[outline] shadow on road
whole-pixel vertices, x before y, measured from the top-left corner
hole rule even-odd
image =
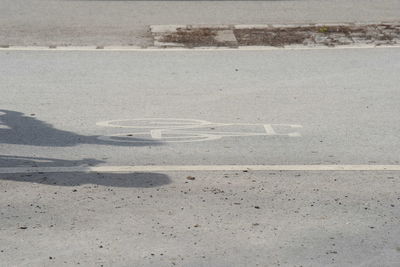
[[[159,173],[47,173],[43,174],[37,173],[30,173],[28,174],[0,174],[0,180],[5,180],[21,182],[26,182],[59,186],[77,186],[89,184],[113,187],[133,187],[144,188],[157,187],[169,184],[171,182],[169,177],[167,175]]]
[[[137,146],[160,145],[161,141],[157,143],[153,140],[149,141],[145,139],[130,138],[138,142],[121,143],[123,142],[109,142],[100,140],[95,136],[88,136],[76,134],[72,132],[56,129],[51,125],[32,117],[26,116],[23,113],[9,110],[0,110],[0,143],[39,146],[64,147],[82,144],[110,145],[123,146]],[[84,172],[52,172],[40,173],[36,172],[28,173],[19,173],[16,168],[15,173],[9,174],[0,172],[0,180],[10,180],[22,182],[28,182],[61,186],[76,186],[86,184],[91,184],[118,187],[153,187],[165,185],[170,183],[170,179],[167,175],[158,173],[106,173]],[[79,167],[94,166],[106,162],[96,159],[68,160],[61,159],[32,157],[10,156],[0,155],[0,168],[37,167]]]
[[[9,110],[0,110],[0,143],[39,146],[46,146],[61,147],[74,146],[80,144],[112,145],[115,146],[140,146],[159,145],[163,142],[155,142],[154,140],[150,140],[137,138],[130,138],[131,142],[116,142],[99,140],[97,136],[89,136],[81,135],[71,132],[57,129],[48,124],[33,117],[24,115],[23,113]]]
[[[0,167],[66,167],[89,166],[94,166],[105,162],[105,161],[87,158],[80,160],[67,160],[50,158],[36,157],[27,157],[4,155],[0,155]]]
[[[31,173],[27,174],[0,174],[0,180],[5,180],[21,182],[25,182],[58,186],[77,186],[89,184],[113,187],[128,187],[147,188],[163,186],[171,183],[170,179],[167,175],[159,173],[47,173],[43,174],[37,173]]]
[[[59,186],[76,186],[88,184],[116,187],[133,187],[146,188],[162,186],[171,183],[170,179],[167,175],[159,173],[107,173],[85,172],[62,172],[42,173],[38,172],[34,173],[1,173],[1,167],[13,168],[20,167],[66,167],[93,166],[104,162],[94,159],[72,160],[67,160],[33,157],[24,157],[0,155],[0,180],[8,180],[22,182],[26,182]]]

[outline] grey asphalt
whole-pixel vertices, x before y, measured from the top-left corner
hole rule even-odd
[[[3,149],[19,156],[32,154],[31,144],[35,146],[34,152],[46,157],[63,159],[63,155],[68,155],[67,159],[96,158],[107,158],[106,162],[111,165],[188,164],[399,164],[400,98],[398,91],[398,74],[400,70],[400,50],[396,48],[367,49],[247,51],[211,51],[97,52],[32,52],[26,51],[0,52],[2,97],[0,103],[3,110],[2,121],[19,131],[10,131],[2,136]],[[110,143],[99,140],[95,136],[123,133],[130,134],[133,130],[99,126],[95,123],[111,120],[148,118],[196,119],[220,123],[283,124],[298,124],[304,127],[299,129],[282,129],[283,133],[298,131],[302,137],[272,136],[240,137],[227,137],[214,141],[190,143],[191,149],[187,149],[188,143],[160,144],[151,148],[144,143]],[[221,131],[257,132],[265,130],[252,127],[238,127],[229,127]],[[147,139],[151,135],[138,137]]]
[[[400,12],[400,2],[396,0],[345,0],[257,1],[149,1],[65,0],[1,0],[0,5],[0,45],[40,45],[44,46],[53,45],[124,45],[147,46],[152,45],[152,41],[148,26],[159,24],[240,24],[293,23],[330,23],[398,21]]]
[[[135,51],[125,52],[95,51],[0,51],[0,66],[0,168],[32,166],[47,167],[90,165],[94,166],[135,165],[294,164],[399,164],[400,98],[398,91],[400,67],[400,48],[369,48],[365,49],[337,49],[242,51]],[[29,173],[0,174],[0,262],[6,266],[205,266],[398,266],[400,261],[399,225],[400,211],[400,173],[391,171],[324,172],[318,171],[217,171],[188,171],[182,172],[114,173]],[[227,130],[251,133],[259,130],[242,124],[299,124],[303,127],[296,129],[302,136],[238,136],[198,142],[170,143],[163,139],[153,142],[150,135],[124,137],[128,139],[148,140],[141,143],[116,142],[99,140],[98,136],[130,133],[131,129],[106,127],[95,124],[104,120],[155,118],[194,119],[233,124]],[[132,125],[133,121],[119,124]],[[275,126],[278,131],[288,131]]]

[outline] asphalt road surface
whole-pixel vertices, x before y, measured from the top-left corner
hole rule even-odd
[[[71,45],[75,46],[86,45],[121,45],[152,46],[152,40],[148,25],[165,24],[221,24],[316,23],[377,22],[388,21],[398,21],[400,12],[400,0],[321,0],[277,1],[172,1],[166,0],[162,1],[144,0],[132,1],[124,0],[3,0],[0,3],[0,45],[4,46],[25,45]]]
[[[400,185],[400,162],[400,97],[399,92],[400,48],[346,49],[321,49],[254,51],[30,51],[0,51],[0,213],[0,262],[5,266],[242,266],[397,266],[400,262]],[[392,165],[392,170],[383,171],[382,165]]]

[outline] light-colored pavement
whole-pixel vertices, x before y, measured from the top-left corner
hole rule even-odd
[[[320,0],[312,1],[308,0],[298,1],[144,1],[46,0],[1,0],[0,5],[0,45],[44,45],[125,45],[148,46],[152,44],[148,26],[159,24],[243,24],[294,23],[369,22],[398,21],[400,12],[400,0],[332,0],[328,1]]]
[[[341,165],[360,164],[364,166],[384,164],[399,166],[400,97],[398,93],[400,48],[255,51],[151,51],[121,52],[99,51],[0,51],[0,107],[0,168],[31,167],[69,167],[197,165],[241,165],[245,164],[274,165]],[[133,266],[397,266],[400,260],[399,226],[400,210],[400,173],[396,171],[197,171],[152,171],[138,173],[93,172],[89,173],[1,173],[0,261],[10,266]]]
[[[1,204],[0,257],[3,266],[135,266],[389,266],[394,267],[399,265],[400,258],[399,227],[399,173],[371,172],[256,172],[240,173],[230,172],[172,172],[165,174],[50,174],[12,175],[2,176],[0,200]],[[194,176],[196,180],[187,180],[186,176]]]
[[[112,165],[241,164],[399,164],[400,98],[398,91],[398,74],[400,70],[400,48],[381,48],[375,49],[291,50],[267,51],[234,51],[108,52],[102,51],[84,52],[28,51],[0,52],[2,96],[0,102],[4,114],[0,116],[3,122],[18,132],[3,130],[2,141],[3,149],[19,156],[32,155],[32,144],[36,153],[44,157],[60,158],[65,153],[69,159],[94,158],[107,158],[107,163]],[[148,139],[152,137],[151,130],[168,129],[162,135],[167,138],[155,139],[157,145],[150,149],[146,142],[133,143],[117,142],[137,138]],[[173,118],[172,125],[182,123],[179,119],[186,119],[186,128],[169,130],[167,122],[142,121],[150,118]],[[96,137],[122,134],[122,139],[100,140]],[[202,121],[217,123],[227,123],[230,125],[206,124],[201,126]],[[264,124],[271,125],[276,135],[265,129]],[[139,129],[135,128],[147,123],[152,127]],[[126,119],[143,119],[138,121],[117,122]],[[132,126],[127,128],[109,127],[118,125]],[[219,138],[207,141],[208,136]],[[169,143],[164,141],[191,141]],[[178,136],[177,140],[169,139]]]

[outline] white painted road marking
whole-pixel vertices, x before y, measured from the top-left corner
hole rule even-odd
[[[297,124],[268,124],[246,123],[215,123],[202,120],[188,119],[164,118],[151,118],[147,119],[131,119],[104,121],[96,123],[97,126],[110,127],[128,129],[135,129],[139,131],[124,133],[120,133],[103,136],[97,138],[104,141],[119,142],[144,143],[159,142],[173,143],[182,142],[194,142],[216,140],[226,137],[239,137],[262,136],[276,136],[299,137],[302,135],[298,132],[293,132],[292,129],[302,128],[302,126]]]
[[[262,171],[400,171],[400,165],[142,165],[140,166],[87,166],[65,167],[4,167],[0,168],[0,174],[34,173],[62,173],[81,172],[88,173],[92,172],[105,173],[123,173],[146,172],[168,172],[191,171]]]
[[[186,119],[164,118],[145,118],[143,119],[126,119],[105,121],[97,122],[96,124],[97,126],[119,128],[142,129],[182,129],[187,128],[202,127],[210,124],[210,122],[202,120],[192,119]]]
[[[148,48],[129,46],[107,46],[100,49],[95,46],[58,46],[55,48],[51,48],[47,46],[20,46],[0,47],[0,51],[48,51],[59,52],[70,51],[105,52],[115,51],[120,52],[191,52],[195,52],[202,51],[206,52],[211,51],[265,51],[278,50],[282,51],[299,50],[331,50],[354,49],[373,49],[400,48],[400,45],[383,45],[379,46],[364,44],[366,45],[352,45],[329,47],[320,46],[316,47],[303,47],[299,46],[281,47],[257,46],[240,46],[236,48],[224,47],[207,47],[181,48],[169,48],[147,47]]]
[[[162,131],[164,130],[155,129],[157,130],[152,130],[151,129],[150,134],[153,139],[161,139],[162,137]]]
[[[275,131],[270,124],[264,124],[264,128],[268,136],[269,135],[276,135],[276,132]]]

